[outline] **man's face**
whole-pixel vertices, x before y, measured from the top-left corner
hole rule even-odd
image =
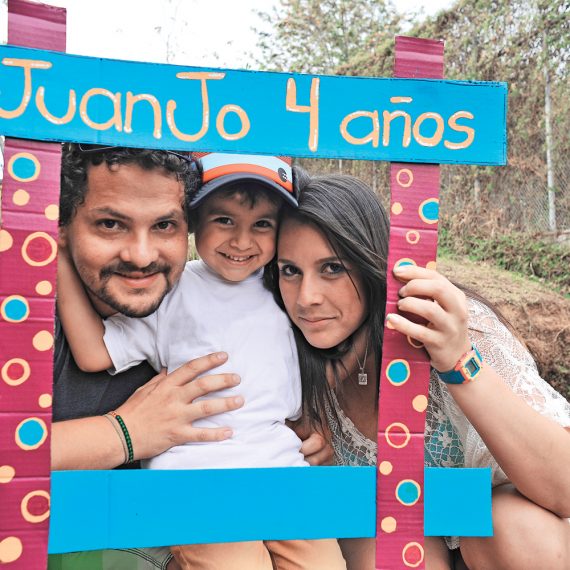
[[[62,244],[67,246],[71,258],[97,310],[104,316],[118,311],[132,317],[142,317],[154,312],[166,294],[178,280],[185,264],[187,253],[187,226],[182,208],[183,198],[183,185],[176,178],[159,169],[147,171],[136,165],[120,165],[110,170],[106,164],[89,167],[85,200],[78,208],[70,224],[61,230]]]

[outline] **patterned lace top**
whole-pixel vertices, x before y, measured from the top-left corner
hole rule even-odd
[[[512,390],[538,412],[565,427],[570,427],[570,404],[540,377],[534,361],[526,349],[500,321],[489,307],[473,299],[468,299],[470,337],[480,352],[485,362],[489,364]],[[493,457],[479,435],[458,407],[444,383],[439,381],[436,372],[432,370],[426,419],[424,465],[431,467],[491,467],[493,487],[505,482],[508,478]],[[337,423],[331,410],[327,409],[327,419],[331,429],[335,460],[338,465],[357,466],[376,464],[377,444],[362,435],[341,408],[334,394],[332,401],[339,419]],[[447,540],[450,547],[458,547],[458,540]]]

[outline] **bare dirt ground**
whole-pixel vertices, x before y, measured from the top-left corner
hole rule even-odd
[[[438,259],[438,270],[448,278],[472,288],[497,306],[525,342],[535,357],[542,377],[570,401],[570,299],[550,289],[545,285],[497,268],[486,263],[442,257]]]

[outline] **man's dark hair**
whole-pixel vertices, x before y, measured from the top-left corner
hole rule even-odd
[[[165,150],[156,150],[120,147],[99,147],[95,145],[81,145],[74,143],[65,143],[63,147],[61,172],[60,216],[59,225],[64,227],[70,223],[78,207],[84,203],[87,187],[87,175],[89,167],[106,163],[109,169],[124,164],[134,164],[146,170],[162,169],[166,175],[174,176],[178,180],[183,183],[184,193],[184,201],[182,205],[186,216],[187,208],[191,195],[196,191],[200,177],[193,162],[182,155]]]

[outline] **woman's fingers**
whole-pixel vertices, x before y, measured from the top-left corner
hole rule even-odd
[[[323,435],[317,432],[312,432],[302,443],[300,450],[304,456],[306,461],[312,466],[323,465],[332,465],[333,461],[333,451],[331,445],[328,443]]]

